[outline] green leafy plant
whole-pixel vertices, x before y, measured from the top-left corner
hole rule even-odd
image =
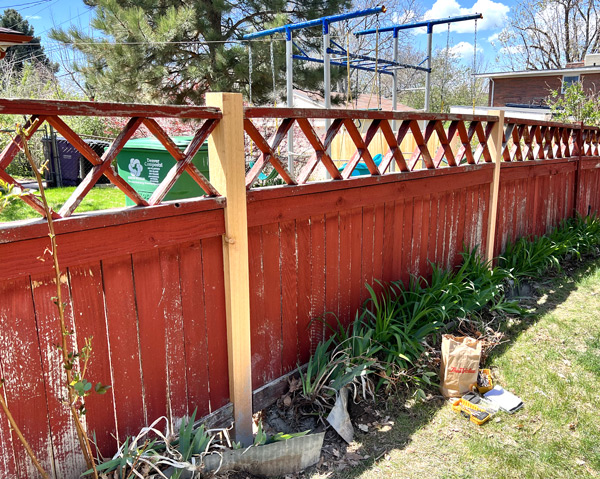
[[[20,196],[19,194],[14,191],[13,185],[10,185],[0,179],[0,212],[14,200]]]
[[[197,410],[195,409],[192,415],[187,421],[183,420],[180,427],[179,437],[170,443],[171,446],[177,446],[178,455],[176,457],[179,462],[189,463],[193,456],[201,456],[208,453],[210,447],[213,440],[213,436],[207,432],[204,425],[195,428],[195,421]],[[177,468],[171,477],[175,479],[179,479],[184,471],[184,468]]]
[[[581,82],[575,82],[568,86],[564,90],[564,95],[557,90],[552,91],[547,101],[552,111],[553,117],[556,121],[567,122],[582,122],[587,125],[591,125],[596,126],[600,125],[600,111],[598,93],[585,90]]]
[[[510,272],[511,276],[517,283],[526,278],[540,279],[548,270],[560,270],[560,260],[568,255],[577,259],[597,246],[600,242],[600,221],[594,216],[583,217],[578,216],[564,221],[555,229],[547,235],[532,238],[522,238],[513,243],[508,244],[505,252],[499,260],[499,264]]]

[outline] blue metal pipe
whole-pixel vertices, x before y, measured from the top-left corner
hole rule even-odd
[[[469,15],[450,17],[443,19],[427,20],[380,28],[378,29],[369,29],[360,31],[355,34],[356,36],[388,32],[393,32],[394,36],[397,36],[398,31],[408,29],[423,27],[427,27],[427,32],[430,34],[434,25],[453,23],[478,19],[482,19],[483,15],[479,13]]]
[[[350,53],[349,55],[351,59],[353,59],[377,63],[379,64],[381,69],[392,66],[409,68],[425,72],[431,72],[428,68],[391,61],[383,59],[378,59],[374,57]],[[340,50],[328,49],[329,53],[342,56],[348,56],[347,52],[344,50]],[[350,68],[355,68],[352,64]]]
[[[323,26],[324,30],[324,33],[327,33],[326,29],[330,23],[338,22],[349,19],[367,16],[385,12],[386,10],[384,5],[378,7],[341,14],[327,16],[312,20],[296,23],[248,34],[243,36],[243,39],[247,40],[269,36],[279,33],[289,33],[290,31],[318,26]]]
[[[293,55],[294,59],[312,62],[323,64],[325,60],[317,58],[306,57],[299,55]],[[376,72],[375,68],[364,67],[356,65],[350,67],[353,69],[361,70],[363,71]],[[347,67],[347,64],[342,62],[330,61],[330,64],[333,65],[343,67]],[[393,76],[393,73],[382,69],[378,69],[377,73]]]

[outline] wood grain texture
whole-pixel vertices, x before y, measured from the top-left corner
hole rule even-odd
[[[15,420],[38,456],[43,468],[53,476],[55,465],[53,460],[51,432],[48,415],[47,390],[42,364],[41,347],[45,350],[54,348],[52,344],[40,345],[37,339],[37,330],[34,305],[32,299],[32,291],[29,277],[0,283],[0,324],[0,337],[3,347],[0,353],[0,360],[5,383],[2,391]],[[0,456],[8,456],[14,450],[14,456],[4,459],[7,469],[2,471],[3,475],[14,478],[29,477],[37,477],[37,472],[15,434],[11,432],[11,440],[6,439],[9,446]]]
[[[185,354],[186,362],[186,372],[188,413],[197,410],[196,418],[207,415],[210,411],[210,404],[208,392],[209,378],[209,371],[207,327],[207,320],[205,303],[204,278],[202,259],[202,245],[200,241],[181,244],[179,253],[180,263],[180,284],[181,288]]]
[[[137,434],[139,430],[139,419],[146,416],[146,407],[143,388],[139,346],[139,330],[136,316],[135,297],[131,256],[122,256],[112,259],[102,261],[102,271],[106,306],[107,330],[109,339],[111,363],[113,370],[112,386],[114,390],[115,411],[117,427],[115,432],[120,441],[124,441],[127,435]]]
[[[78,345],[80,349],[85,345],[85,338],[92,338],[93,353],[87,371],[88,380],[94,384],[112,385],[112,374],[108,341],[103,288],[102,272],[100,262],[69,268],[69,276],[72,299],[72,307]],[[111,434],[116,428],[114,408],[114,388],[110,388],[105,395],[93,394],[86,399],[86,421],[89,433],[95,435],[98,448],[105,457],[115,453],[117,449],[117,443]]]

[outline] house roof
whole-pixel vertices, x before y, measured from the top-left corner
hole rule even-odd
[[[0,27],[0,59],[4,57],[6,52],[6,49],[11,46],[27,43],[31,41],[34,37],[26,35],[21,32],[14,30],[2,27]]]
[[[538,70],[513,71],[503,72],[495,72],[474,75],[478,78],[506,78],[529,77],[549,76],[566,75],[591,74],[600,73],[600,66],[583,66],[585,67],[565,68],[558,69]]]

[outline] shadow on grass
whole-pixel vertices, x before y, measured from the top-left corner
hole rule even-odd
[[[380,462],[385,460],[386,453],[393,450],[403,450],[411,454],[412,435],[430,423],[433,417],[447,403],[441,397],[437,396],[426,403],[418,404],[408,407],[409,402],[396,401],[382,414],[389,415],[393,422],[391,426],[383,426],[383,431],[376,431],[365,433],[358,433],[354,443],[359,447],[352,449],[354,453],[363,457],[368,456],[368,459],[359,463],[351,461],[334,464],[327,478],[354,478],[369,470],[378,477],[383,477],[387,474],[379,468]],[[505,354],[526,330],[538,322],[540,318],[551,312],[565,302],[583,279],[600,269],[600,258],[588,256],[581,261],[571,261],[564,263],[561,271],[549,274],[544,281],[534,283],[535,297],[522,299],[522,304],[532,310],[531,315],[512,320],[503,328],[507,341],[493,350],[488,359],[488,362]],[[365,423],[364,419],[360,417],[353,421],[355,424]]]

